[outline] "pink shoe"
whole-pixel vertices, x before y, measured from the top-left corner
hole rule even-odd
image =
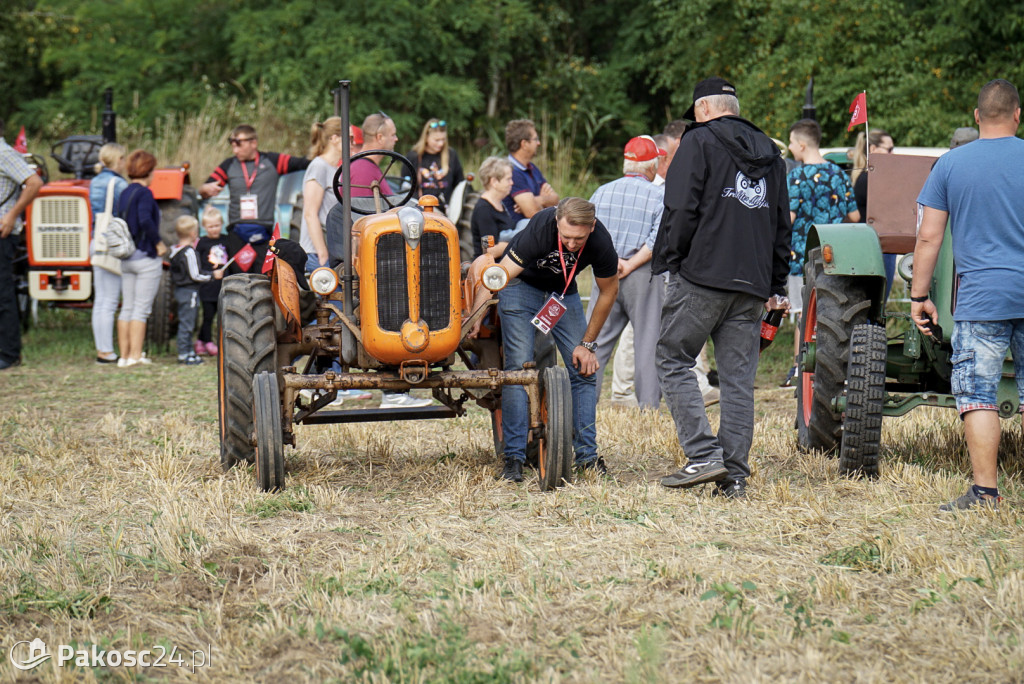
[[[205,345],[202,341],[197,340],[194,344],[194,350],[197,355],[204,355],[207,353]]]
[[[212,342],[205,343],[205,351],[208,355],[212,356],[216,356],[219,350],[217,345],[211,341]]]

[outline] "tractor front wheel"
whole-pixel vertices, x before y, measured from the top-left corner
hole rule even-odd
[[[218,403],[220,424],[221,462],[224,469],[231,469],[238,461],[254,462],[254,449],[251,441],[253,433],[253,378],[263,371],[276,372],[276,338],[274,305],[269,280],[263,275],[239,274],[227,277],[223,281],[218,307],[219,332],[218,377]]]
[[[804,451],[819,450],[829,452],[838,446],[841,433],[841,418],[833,411],[833,399],[841,395],[846,378],[850,349],[850,337],[854,327],[867,322],[871,302],[864,287],[856,279],[846,276],[826,275],[820,247],[810,250],[805,267],[806,277],[803,308],[798,328],[801,342],[800,371],[797,389],[797,446]],[[807,362],[813,348],[813,364]]]
[[[272,371],[263,371],[254,377],[252,384],[253,404],[252,409],[256,447],[256,473],[258,487],[265,492],[276,491],[284,488],[285,473],[283,447],[282,417],[281,412],[282,408],[277,375]]]
[[[543,387],[541,397],[541,415],[543,423],[543,437],[539,440],[538,463],[538,474],[541,491],[549,491],[572,481],[574,461],[573,440],[573,412],[571,386],[567,369],[555,366],[543,370]]]
[[[887,342],[885,330],[879,326],[864,324],[855,327],[851,336],[847,381],[846,401],[840,450],[839,470],[843,475],[877,477],[885,387],[885,375]]]

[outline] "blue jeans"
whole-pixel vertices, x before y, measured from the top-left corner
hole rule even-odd
[[[1012,355],[1021,410],[1024,411],[1024,318],[986,322],[972,321],[959,321],[954,323],[951,385],[960,416],[972,410],[998,410],[997,390],[1002,374],[1003,364],[1008,348]]]
[[[583,338],[587,324],[579,294],[565,296],[564,302],[567,309],[551,333],[560,352],[570,377],[573,408],[573,444],[577,464],[589,463],[597,458],[596,433],[596,379],[594,375],[587,377],[581,376],[573,365],[572,354]],[[514,278],[506,288],[498,293],[498,309],[501,320],[505,370],[521,370],[524,363],[534,359],[534,344],[536,329],[530,322],[551,294],[531,286]],[[502,428],[505,441],[505,458],[525,462],[529,422],[529,407],[525,388],[517,385],[507,385],[502,388]]]

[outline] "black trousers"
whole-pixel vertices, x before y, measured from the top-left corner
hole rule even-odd
[[[12,363],[20,359],[21,351],[21,332],[17,300],[16,285],[13,272],[13,265],[15,254],[15,242],[16,236],[12,235],[5,238],[0,239],[0,359]]]

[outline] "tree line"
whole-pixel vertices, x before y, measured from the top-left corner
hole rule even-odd
[[[954,127],[973,124],[972,112],[980,85],[999,76],[1021,85],[1024,60],[1024,2],[1001,7],[973,0],[872,0],[834,3],[817,0],[637,0],[391,0],[387,2],[288,0],[9,0],[0,29],[0,68],[7,92],[0,105],[0,116],[49,140],[98,129],[96,115],[103,87],[114,87],[122,120],[135,127],[149,126],[168,113],[195,111],[231,99],[249,103],[271,98],[296,126],[331,114],[329,90],[340,77],[352,80],[353,120],[380,109],[392,116],[408,137],[429,116],[444,118],[458,143],[480,138],[500,143],[504,121],[524,115],[546,121],[553,136],[572,136],[581,164],[592,161],[615,170],[623,141],[640,132],[656,132],[687,109],[695,82],[716,73],[736,84],[745,116],[779,139],[800,115],[807,79],[814,76],[817,113],[827,145],[852,145],[854,134],[846,132],[849,104],[858,91],[867,90],[870,124],[888,129],[899,145],[944,145]]]

